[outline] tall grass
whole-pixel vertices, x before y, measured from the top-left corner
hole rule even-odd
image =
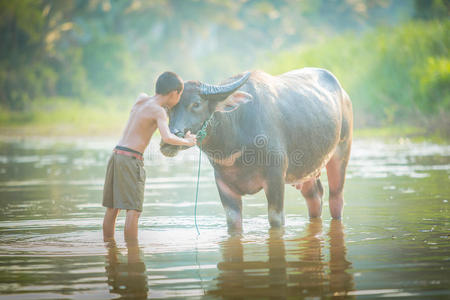
[[[319,44],[282,53],[274,57],[268,68],[272,73],[277,74],[293,69],[310,66],[326,68],[335,74],[352,99],[354,107],[356,125],[360,127],[369,126],[390,126],[399,124],[441,126],[439,129],[446,130],[443,126],[449,126],[450,98],[450,63],[448,51],[450,43],[450,20],[440,22],[411,22],[398,27],[381,27],[362,36],[347,34]]]

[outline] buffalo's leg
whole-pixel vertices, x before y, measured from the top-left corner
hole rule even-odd
[[[342,124],[340,136],[340,142],[336,148],[335,152],[326,166],[329,186],[329,203],[331,216],[335,219],[340,219],[342,216],[343,207],[344,205],[343,192],[346,170],[350,155],[353,132],[353,118],[352,105],[348,94],[342,89],[343,98],[342,105]]]
[[[231,234],[236,233],[242,233],[242,196],[232,191],[225,182],[224,183],[216,173],[216,183],[219,193],[219,194],[226,216],[228,228],[228,232]]]
[[[320,217],[322,212],[322,204],[323,188],[320,179],[314,178],[304,183],[301,188],[301,192],[305,199],[307,204],[308,209],[309,217],[312,218]]]
[[[268,203],[268,215],[270,226],[275,228],[283,226],[285,222],[284,211],[284,194],[285,186],[284,177],[280,170],[269,169],[266,179],[266,183],[264,189]]]
[[[342,142],[338,145],[336,150],[334,154],[326,165],[329,188],[329,201],[330,213],[333,219],[340,219],[342,215],[344,203],[343,192],[346,170],[350,154],[351,140],[347,140],[346,142]]]

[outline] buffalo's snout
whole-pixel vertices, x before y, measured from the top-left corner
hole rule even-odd
[[[160,150],[163,155],[169,157],[173,157],[177,155],[180,150],[181,147],[161,142],[160,146]]]
[[[190,148],[186,146],[178,146],[165,143],[161,140],[160,146],[160,150],[162,154],[168,157],[173,157],[177,155],[180,150],[184,150]],[[173,134],[180,138],[184,138],[187,131],[189,131],[188,129],[182,130],[175,128],[171,128],[169,127],[172,134]]]

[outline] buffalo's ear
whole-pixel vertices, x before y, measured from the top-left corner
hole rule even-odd
[[[252,95],[246,92],[242,91],[236,91],[223,100],[218,102],[215,108],[215,111],[222,112],[230,112],[235,110],[242,104],[252,101],[253,97]]]

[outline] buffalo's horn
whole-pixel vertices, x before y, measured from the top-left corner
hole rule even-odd
[[[222,85],[213,85],[201,83],[200,90],[200,94],[206,96],[226,96],[230,94],[242,86],[248,79],[251,73],[247,72],[239,79],[231,83]]]

